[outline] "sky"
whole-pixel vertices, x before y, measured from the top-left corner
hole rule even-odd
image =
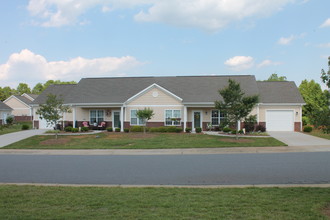
[[[7,0],[2,2],[0,9],[0,87],[8,86],[16,88],[19,83],[26,83],[32,88],[38,82],[44,83],[48,80],[75,81],[88,77],[166,76],[223,75],[255,75],[258,80],[264,80],[274,73],[296,82],[298,87],[303,79],[314,80],[326,88],[320,79],[321,69],[328,70],[327,60],[330,55],[330,0],[165,0],[15,0]]]

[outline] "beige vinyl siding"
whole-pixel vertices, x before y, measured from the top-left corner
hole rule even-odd
[[[269,105],[262,105],[260,106],[259,107],[259,121],[261,122],[265,122],[266,120],[266,111],[269,110],[293,110],[294,112],[294,122],[301,122],[301,106],[289,105],[291,106],[281,105],[275,105],[277,106]]]
[[[16,116],[31,116],[30,109],[29,107],[18,100],[16,98],[12,97],[4,103],[13,109],[12,114]]]
[[[127,104],[130,105],[182,105],[181,101],[177,99],[171,95],[165,92],[158,88],[152,88],[140,96],[137,97]]]

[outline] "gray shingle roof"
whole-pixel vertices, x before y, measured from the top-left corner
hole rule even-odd
[[[27,95],[34,99],[35,99],[39,96],[36,94],[26,93]]]
[[[76,84],[60,84],[58,85],[51,85],[46,88],[31,104],[43,104],[46,102],[48,93],[49,94],[53,94],[61,97],[64,101],[64,103],[67,103],[67,99],[68,95],[70,95],[76,86]]]
[[[0,101],[0,110],[5,110],[5,111],[9,110],[13,110],[13,109],[4,103]]]
[[[23,96],[17,95],[15,95],[15,97],[24,103],[28,105],[32,103],[33,102],[29,99]]]
[[[259,90],[260,103],[297,103],[302,104],[300,103],[305,103],[297,87],[294,82],[290,81],[273,81],[269,82],[265,81],[263,82],[257,82]]]
[[[155,83],[183,99],[183,102],[213,102],[217,100],[221,100],[221,96],[219,95],[218,90],[223,88],[228,85],[228,79],[232,79],[240,83],[243,91],[248,95],[254,95],[259,93],[255,77],[250,75],[244,76],[190,76],[156,77],[129,77],[107,78],[84,78],[80,81],[67,99],[68,103],[123,103],[136,94]]]

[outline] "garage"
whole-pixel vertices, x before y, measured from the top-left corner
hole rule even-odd
[[[54,126],[48,125],[47,126],[47,121],[44,119],[40,119],[39,117],[39,129],[53,129]]]
[[[292,110],[267,110],[266,113],[266,127],[267,131],[294,131],[294,111]]]

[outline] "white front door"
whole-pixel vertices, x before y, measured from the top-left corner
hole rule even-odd
[[[199,111],[193,111],[192,114],[192,131],[196,131],[194,130],[198,127],[202,128],[202,111],[198,110]]]
[[[292,110],[267,110],[266,113],[266,130],[269,131],[294,131],[294,111]]]

